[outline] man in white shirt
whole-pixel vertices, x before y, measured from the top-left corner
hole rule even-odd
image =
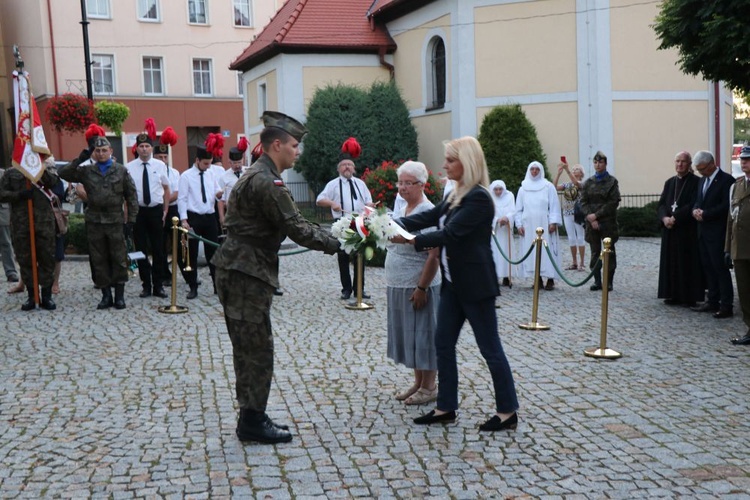
[[[163,288],[163,271],[166,266],[166,257],[164,253],[163,228],[170,200],[170,186],[167,167],[163,162],[152,157],[153,146],[147,133],[137,135],[136,142],[137,158],[125,165],[134,181],[138,197],[139,210],[134,228],[134,242],[137,250],[143,252],[147,257],[138,262],[139,275],[142,282],[142,291],[139,296],[144,298],[152,295],[163,298],[168,297]],[[148,262],[148,248],[151,249],[153,262]]]
[[[204,147],[197,147],[196,159],[193,166],[182,174],[179,182],[178,209],[182,227],[191,231],[209,241],[218,242],[218,226],[215,211],[215,203],[220,190],[216,171],[211,168],[212,156]],[[192,271],[182,273],[190,288],[187,299],[193,299],[197,297],[198,281],[196,260],[198,256],[198,240],[192,237],[189,241],[189,254]],[[214,282],[215,266],[210,263],[216,249],[213,245],[204,244],[204,251],[206,259],[209,263],[210,276]],[[214,284],[214,294],[216,289]]]
[[[316,199],[316,205],[323,207],[330,207],[334,220],[353,213],[361,213],[365,206],[373,206],[371,194],[364,181],[354,176],[355,166],[351,153],[342,152],[337,168],[339,176],[328,183]],[[355,271],[355,279],[352,283],[349,264],[351,256],[340,249],[337,253],[342,288],[341,293],[341,299],[346,300],[350,298],[353,290],[357,288],[357,276]],[[364,273],[363,277],[363,298],[370,298],[364,291]]]
[[[243,170],[243,160],[244,152],[236,147],[232,147],[229,152],[229,168],[221,176],[219,180],[219,185],[222,195],[218,205],[219,213],[220,226],[224,227],[224,219],[228,205],[229,196],[232,188],[240,178]]]
[[[180,175],[179,171],[169,165],[169,144],[159,144],[154,147],[153,156],[156,159],[161,161],[167,166],[170,191],[170,196],[168,209],[166,218],[164,222],[164,230],[163,234],[165,253],[167,257],[171,253],[172,245],[172,217],[179,217],[177,206],[178,191]],[[164,259],[163,286],[171,286],[171,271],[166,258]]]

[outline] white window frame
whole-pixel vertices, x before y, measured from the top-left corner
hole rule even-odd
[[[253,9],[253,4],[252,0],[232,0],[232,9],[233,23],[234,27],[241,28],[254,28]],[[246,25],[237,23],[237,19],[234,12],[238,9],[238,4],[242,7],[246,7],[247,9],[248,24]]]
[[[143,55],[141,59],[142,63],[142,74],[143,78],[142,82],[143,86],[143,94],[149,96],[160,96],[166,94],[165,70],[164,63],[164,58],[160,56]],[[146,82],[146,74],[148,70],[152,81],[152,90],[153,88],[153,72],[154,74],[153,66],[150,68],[146,68],[145,63],[147,59],[150,60],[158,60],[160,63],[159,76],[159,80],[161,84],[161,92],[148,92]]]
[[[447,46],[445,38],[442,34],[434,33],[429,33],[427,37],[424,54],[425,68],[424,74],[425,106],[426,111],[440,110],[444,109],[447,101],[448,81],[448,61]],[[438,103],[436,93],[437,76],[433,62],[433,53],[437,44],[438,40],[441,41],[444,49],[444,76],[443,87],[444,96],[443,101]]]
[[[209,10],[209,0],[187,0],[187,8],[188,24],[202,26],[208,25],[210,23]],[[190,18],[190,8],[191,4],[196,4],[198,3],[202,3],[204,8],[205,22],[193,21]]]
[[[213,62],[212,58],[191,58],[191,77],[193,89],[193,95],[199,97],[210,97],[214,95],[213,67]],[[195,61],[203,61],[208,62],[209,67],[208,68],[210,91],[209,93],[198,93],[195,84]],[[203,72],[202,68],[200,71]]]
[[[262,117],[263,113],[268,110],[267,93],[267,83],[265,79],[264,79],[257,82],[256,87],[257,93],[257,97],[258,117]]]
[[[111,19],[111,7],[110,0],[86,0],[86,10],[87,18],[100,19]],[[106,7],[106,13],[103,14],[98,12],[92,13],[89,7],[91,2],[97,3],[97,7],[104,6]]]
[[[137,12],[137,17],[139,21],[144,22],[149,22],[156,23],[161,22],[160,9],[159,0],[137,0],[137,6],[136,4]],[[152,2],[155,7],[156,13],[156,18],[150,18],[141,16],[141,4],[146,2],[150,3]]]
[[[244,97],[244,90],[243,79],[243,74],[242,70],[237,72],[238,82],[238,94],[240,97]]]
[[[115,54],[91,54],[92,66],[92,73],[93,93],[96,95],[114,95],[116,92],[116,79]],[[101,85],[105,83],[101,80],[97,80],[94,67],[95,58],[111,58],[111,71],[112,87],[111,91],[97,92],[96,87],[96,82],[100,81]],[[103,74],[104,70],[100,70]]]

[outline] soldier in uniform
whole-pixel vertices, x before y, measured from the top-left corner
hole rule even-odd
[[[0,179],[0,202],[11,203],[11,223],[13,246],[20,268],[22,281],[26,284],[29,299],[21,306],[22,310],[27,311],[35,309],[35,292],[33,283],[29,221],[28,200],[32,200],[38,281],[41,288],[41,308],[48,310],[56,310],[56,305],[52,298],[52,286],[54,281],[56,226],[50,199],[41,189],[33,186],[29,189],[25,175],[18,168],[11,168]],[[54,158],[50,157],[39,182],[44,189],[50,190],[58,183],[59,178],[54,166]]]
[[[727,264],[733,261],[738,295],[744,323],[749,327],[748,332],[742,337],[733,338],[731,342],[736,345],[750,345],[750,147],[745,145],[740,152],[740,163],[744,175],[736,180],[732,188],[730,199],[730,210],[726,233],[725,248]]]
[[[216,283],[233,349],[233,357],[236,380],[236,391],[240,412],[236,433],[241,441],[251,440],[266,443],[289,442],[292,438],[287,426],[275,424],[265,413],[273,374],[273,339],[270,320],[270,310],[274,289],[278,287],[278,253],[281,243],[287,236],[300,245],[332,255],[340,248],[338,240],[305,219],[301,215],[281,177],[283,171],[292,167],[299,153],[299,143],[307,132],[306,128],[293,118],[277,112],[268,111],[263,114],[264,129],[260,136],[264,153],[237,182],[232,190],[229,203],[230,207],[225,222],[228,232],[227,240],[217,251],[213,261],[216,267]]]
[[[607,157],[598,150],[593,159],[594,163],[595,174],[587,179],[583,184],[581,196],[581,208],[585,216],[585,239],[590,245],[591,252],[590,263],[591,270],[596,264],[601,254],[603,238],[611,238],[611,252],[609,261],[608,290],[613,290],[613,279],[617,265],[615,249],[615,244],[619,237],[619,230],[617,222],[617,209],[621,200],[618,181],[607,170]],[[593,291],[602,290],[601,270],[594,275],[595,283],[589,288]]]
[[[124,292],[125,284],[128,280],[128,267],[126,247],[123,225],[125,218],[123,203],[127,204],[127,230],[131,231],[138,212],[138,201],[134,182],[124,166],[113,161],[111,145],[105,137],[99,136],[93,142],[93,149],[84,149],[77,159],[63,167],[59,173],[62,178],[70,182],[76,182],[83,185],[87,194],[88,203],[85,212],[85,218],[91,266],[93,271],[92,278],[96,287],[102,290],[102,298],[96,309],[106,309],[113,306],[117,309],[125,309]],[[114,301],[111,293],[114,286]],[[95,161],[89,162],[90,157]]]

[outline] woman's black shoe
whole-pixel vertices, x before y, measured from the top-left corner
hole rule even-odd
[[[436,415],[435,409],[428,413],[419,417],[413,419],[414,423],[418,425],[428,425],[436,423],[446,423],[455,421],[457,416],[455,411],[450,411],[444,414]]]
[[[516,429],[518,421],[517,413],[513,413],[512,416],[503,421],[496,415],[495,415],[484,423],[480,425],[479,430],[492,432],[507,429]]]

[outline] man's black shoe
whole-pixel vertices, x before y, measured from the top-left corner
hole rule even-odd
[[[113,306],[113,299],[110,287],[102,288],[102,300],[98,303],[97,308],[99,310],[107,309]]]
[[[241,409],[236,430],[236,434],[240,441],[254,441],[263,443],[272,444],[288,442],[292,440],[292,436],[290,432],[273,425],[269,417],[263,412],[256,412],[249,410]]]
[[[750,333],[747,333],[746,335],[740,338],[733,338],[731,341],[732,344],[737,345],[750,345]]]
[[[276,288],[273,294],[276,296],[283,296],[284,294],[284,293],[280,288]]]
[[[269,423],[273,426],[277,428],[285,431],[289,430],[289,426],[285,424],[279,424],[275,422],[266,414],[266,418]]]
[[[703,303],[703,304],[692,307],[691,308],[692,311],[699,312],[715,312],[719,310],[719,306],[717,305],[706,302]]]
[[[594,283],[594,284],[590,286],[590,290],[593,291],[597,291],[602,290],[602,286],[601,283]]]
[[[195,288],[191,288],[187,295],[187,299],[191,300],[194,299],[198,296],[197,287]]]
[[[341,294],[341,300],[348,300],[351,296],[352,293],[350,289],[349,291],[343,291]]]
[[[168,296],[163,287],[153,288],[153,296],[161,298],[167,298]]]
[[[371,297],[370,295],[363,291],[362,294],[362,299],[370,299]]]
[[[126,308],[124,297],[124,290],[125,284],[116,284],[114,287],[115,291],[114,302],[114,307],[119,310]]]
[[[142,291],[139,295],[140,298],[144,298],[152,296],[151,295],[151,289],[150,285],[144,285],[143,284]]]
[[[28,311],[36,309],[36,304],[34,294],[34,289],[29,287],[27,291],[28,293],[28,298],[26,302],[21,306],[22,311]]]
[[[728,308],[724,309],[723,308],[716,311],[713,315],[714,318],[719,319],[728,318],[733,316],[733,310]]]

